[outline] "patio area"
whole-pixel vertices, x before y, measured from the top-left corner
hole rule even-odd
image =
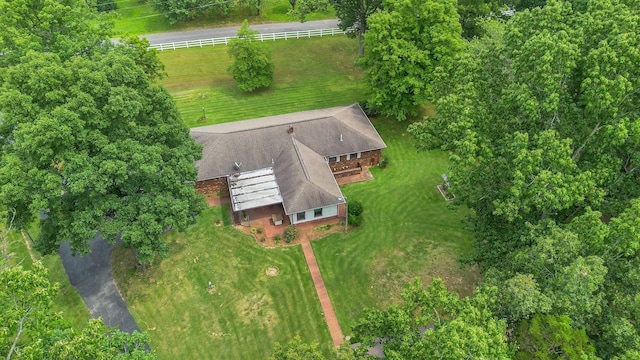
[[[254,236],[259,243],[265,246],[270,247],[281,246],[300,243],[304,239],[313,240],[324,236],[329,233],[339,231],[344,231],[345,209],[344,205],[338,206],[338,215],[333,217],[297,224],[296,226],[300,233],[297,239],[288,244],[284,242],[284,233],[286,228],[291,224],[289,218],[285,213],[282,204],[274,204],[266,206],[237,212],[230,211],[231,218],[235,227],[241,231]],[[368,168],[363,168],[361,172],[353,175],[339,177],[336,180],[340,186],[374,179]],[[209,206],[219,206],[232,203],[228,191],[226,191],[219,196],[210,195],[206,199]],[[282,222],[280,225],[275,225],[273,220],[274,216],[281,216]],[[274,238],[279,233],[282,239],[277,244]]]

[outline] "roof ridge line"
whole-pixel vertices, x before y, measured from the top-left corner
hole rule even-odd
[[[291,137],[292,143],[297,156],[303,170],[303,172],[307,181],[312,182],[308,172],[304,161],[301,155],[297,145],[297,141],[292,135]]]

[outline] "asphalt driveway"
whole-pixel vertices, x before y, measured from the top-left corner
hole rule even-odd
[[[73,256],[68,243],[60,244],[59,253],[71,284],[78,290],[91,314],[95,318],[102,317],[108,327],[116,326],[122,331],[131,333],[135,330],[140,330],[123,300],[113,280],[110,258],[111,249],[115,246],[98,236],[89,243],[92,252],[82,256]]]

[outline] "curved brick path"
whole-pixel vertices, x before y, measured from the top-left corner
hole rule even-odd
[[[315,286],[316,291],[318,295],[325,318],[334,346],[337,347],[341,345],[343,341],[343,336],[336,316],[334,311],[323,280],[314,254],[309,240],[305,237],[301,243],[303,252]]]

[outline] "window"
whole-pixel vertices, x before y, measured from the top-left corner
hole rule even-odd
[[[339,157],[335,156],[333,156],[328,158],[328,162],[331,163],[339,162]]]
[[[314,217],[316,217],[314,218],[321,217],[323,213],[323,209],[321,208],[319,208],[314,210]]]
[[[304,212],[300,212],[296,214],[297,220],[298,221],[300,221],[305,220],[306,216],[306,213]]]
[[[359,154],[360,153],[352,153],[347,156],[347,160],[358,158],[360,157]]]

